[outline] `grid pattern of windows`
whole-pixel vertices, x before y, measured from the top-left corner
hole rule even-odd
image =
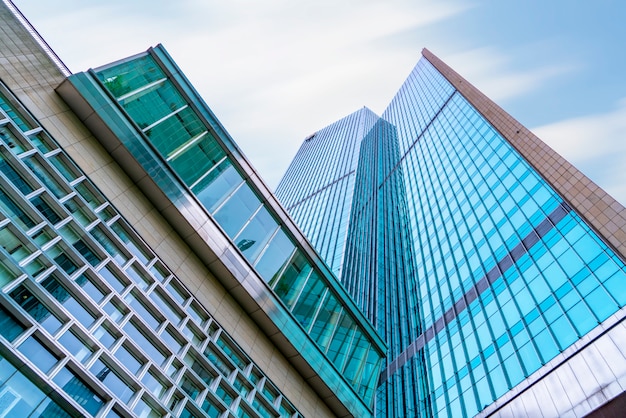
[[[365,134],[371,129],[378,118],[370,109],[364,108],[330,125],[307,138],[298,152],[275,192],[278,198],[337,277],[341,277],[342,273],[346,238],[349,226],[352,201],[361,142]],[[306,177],[308,182],[290,181]],[[311,164],[311,161],[324,161],[324,164]]]
[[[473,416],[517,385],[626,304],[626,266],[544,180],[442,75],[424,58],[417,65],[383,115],[369,132],[363,132],[354,188],[351,192],[352,207],[341,280],[389,344],[389,353],[376,396],[376,416]],[[334,164],[306,152],[311,146],[305,142],[277,190],[307,189],[318,180],[309,177],[316,169],[305,171],[298,167],[316,166],[318,170]],[[293,208],[292,213],[311,238],[327,229],[329,220],[307,221],[315,216],[306,211],[330,211],[316,207]],[[333,132],[326,140],[328,149],[340,147],[346,132]],[[331,206],[338,203],[331,197],[324,203]]]
[[[611,284],[626,281],[625,265],[485,120],[461,95],[451,92],[451,86],[423,59],[383,116],[405,133],[400,142],[409,144],[402,159],[409,204],[411,229],[418,253],[419,299],[425,327],[434,333],[421,336],[426,342],[422,349],[426,358],[433,413],[442,416],[473,415],[502,395],[623,306],[626,290]],[[426,118],[415,117],[412,109],[421,109]],[[454,319],[446,318],[454,311]]]
[[[182,91],[148,51],[146,55],[104,67],[93,72],[103,87],[107,88],[132,121],[138,126],[153,148],[174,171],[183,185],[188,188],[279,298],[295,319],[311,337],[366,405],[371,405],[382,354],[357,317],[330,282],[335,279],[323,274],[321,269],[308,258],[287,229],[279,223],[270,206],[260,198],[253,181],[249,180],[217,137],[194,109],[194,104],[183,95]],[[356,125],[364,130],[363,121]],[[371,112],[364,114],[371,119]]]
[[[36,122],[13,100],[9,101],[10,93],[2,88],[0,120],[0,245],[0,346],[15,354],[9,359],[0,357],[0,402],[5,416],[120,416],[131,413],[140,416],[205,416],[296,417],[301,415],[160,260]],[[15,369],[27,370],[38,378],[31,380]],[[59,394],[54,401],[46,395],[50,390]],[[28,121],[29,129],[22,134],[22,121]]]

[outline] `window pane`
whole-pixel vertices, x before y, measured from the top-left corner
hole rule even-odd
[[[259,273],[264,280],[269,282],[276,273],[282,269],[295,247],[292,241],[287,236],[281,228],[272,239],[268,246],[255,266],[256,271]]]
[[[6,161],[4,156],[0,154],[0,172],[4,174],[8,179],[22,194],[26,195],[35,190],[10,164]]]
[[[90,370],[96,377],[99,380],[121,400],[126,404],[131,399],[135,392],[135,390],[125,383],[115,371],[111,369],[99,359],[93,364]]]
[[[126,346],[122,345],[118,349],[115,354],[115,357],[130,371],[135,374],[137,374],[141,368],[145,363],[137,358],[137,356],[131,353]]]
[[[1,335],[10,342],[11,342],[25,330],[25,327],[20,324],[6,309],[0,306],[0,335]]]
[[[164,74],[150,55],[145,56],[101,70],[97,73],[97,77],[102,81],[104,86],[109,90],[114,97],[118,98],[137,89],[160,79],[164,78]]]
[[[192,138],[200,134],[206,130],[204,126],[200,121],[191,108],[187,107],[180,110],[176,110],[154,125],[143,131],[153,144],[162,155],[166,158],[173,152]]]
[[[314,315],[321,301],[321,297],[326,289],[326,286],[316,272],[313,272],[310,277],[305,286],[292,311],[297,320],[298,320],[306,330],[311,323]]]
[[[144,352],[149,357],[158,365],[161,366],[165,362],[166,356],[163,352],[152,343],[139,329],[134,323],[128,322],[123,328],[128,334],[131,338]]]
[[[34,158],[28,158],[23,160],[24,162],[31,170],[40,181],[58,198],[64,197],[67,193],[64,188],[54,176],[49,172],[44,167],[41,162]]]
[[[350,347],[350,343],[355,330],[355,326],[354,322],[350,316],[346,314],[343,314],[336,331],[333,337],[327,354],[331,361],[339,368],[341,368],[346,355]]]
[[[219,204],[239,185],[242,183],[243,179],[233,166],[229,160],[224,160],[207,175],[192,189],[203,206],[212,214]]]
[[[88,412],[93,416],[95,416],[104,404],[104,400],[98,395],[81,379],[72,372],[66,368],[62,368],[59,372],[52,380],[58,385],[71,397]]]
[[[261,207],[240,234],[235,239],[236,245],[250,262],[254,262],[278,226],[276,222],[265,207]]]
[[[93,353],[93,349],[89,347],[71,331],[67,330],[58,340],[79,362],[89,357]]]
[[[13,220],[25,230],[27,230],[35,226],[35,222],[31,218],[31,217],[24,212],[21,207],[17,205],[13,199],[2,189],[2,185],[0,183],[0,210],[5,213],[7,217]]]
[[[136,241],[135,237],[131,236],[127,231],[125,227],[121,225],[119,221],[111,225],[112,230],[117,234],[120,239],[126,246],[142,263],[147,264],[149,259],[153,257],[145,250],[143,246]]]
[[[86,328],[89,328],[95,322],[95,317],[76,300],[59,282],[55,277],[51,276],[41,282],[42,286],[62,305],[66,308],[71,315]]]
[[[215,219],[224,230],[228,236],[232,238],[237,235],[244,223],[249,220],[253,213],[261,204],[259,200],[247,184],[244,183],[223,205],[214,215]]]
[[[31,202],[35,207],[43,216],[45,218],[53,225],[61,221],[62,218],[58,215],[56,211],[45,201],[41,194],[31,199]]]
[[[41,342],[31,335],[17,349],[23,354],[43,372],[48,373],[58,361],[58,358],[42,345]]]
[[[186,185],[191,186],[199,179],[215,166],[226,154],[210,133],[204,132],[202,137],[198,138],[196,143],[182,150],[170,161],[172,167],[178,175],[182,178]]]
[[[19,113],[13,105],[3,93],[0,93],[0,108],[23,132],[27,131],[32,129],[30,125]]]
[[[29,290],[22,286],[20,286],[10,293],[11,297],[31,315],[35,321],[39,322],[45,330],[46,329],[51,334],[55,333],[62,327],[62,322],[53,315]]]
[[[91,281],[88,277],[82,274],[76,278],[75,281],[92,299],[94,302],[98,303],[104,299],[105,295],[103,291]]]
[[[325,351],[330,341],[330,338],[338,321],[341,311],[341,306],[334,295],[329,292],[311,329],[310,336],[319,344],[323,351]]]
[[[294,254],[289,264],[279,278],[273,283],[275,279],[274,277],[270,282],[270,286],[274,286],[274,291],[285,304],[290,309],[312,270],[311,266],[299,249]]]

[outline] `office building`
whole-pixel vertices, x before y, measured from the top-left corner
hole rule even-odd
[[[72,74],[9,0],[0,3],[0,417],[293,417],[372,416],[375,389],[386,348],[383,341],[283,209],[162,46],[93,70]]]
[[[380,118],[366,107],[306,137],[275,194],[387,343],[388,353],[378,383],[375,412],[378,417],[445,417],[488,416],[507,417],[622,416],[626,401],[626,309],[626,209],[429,51],[424,49],[423,56]]]

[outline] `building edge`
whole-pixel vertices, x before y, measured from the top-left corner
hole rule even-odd
[[[485,118],[553,188],[622,259],[626,262],[626,208],[566,160],[553,149],[445,63],[426,48],[421,53]]]
[[[547,406],[541,399],[550,395],[554,404],[563,404],[563,400],[559,400],[559,394],[569,400],[571,407],[567,412],[573,416],[607,416],[618,411],[626,392],[626,354],[620,350],[620,342],[626,338],[626,308],[622,308],[509,391],[477,414],[477,417],[501,417],[542,414],[542,406]],[[576,168],[553,149],[425,47],[421,53],[452,85],[502,136],[570,206],[622,260],[626,261],[626,208]],[[573,396],[567,391],[572,379],[581,380],[587,379],[589,383],[583,389],[583,396]],[[609,365],[602,362],[601,352],[614,352],[614,361]]]

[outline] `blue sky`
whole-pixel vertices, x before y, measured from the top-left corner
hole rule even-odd
[[[477,0],[471,1],[405,0],[317,0],[181,0],[173,1],[85,0],[13,0],[72,71],[81,71],[130,55],[162,42],[272,189],[276,185],[304,137],[365,105],[381,114],[419,58],[422,47],[430,49],[619,200],[626,204],[626,2],[615,0],[578,1],[566,0]]]

